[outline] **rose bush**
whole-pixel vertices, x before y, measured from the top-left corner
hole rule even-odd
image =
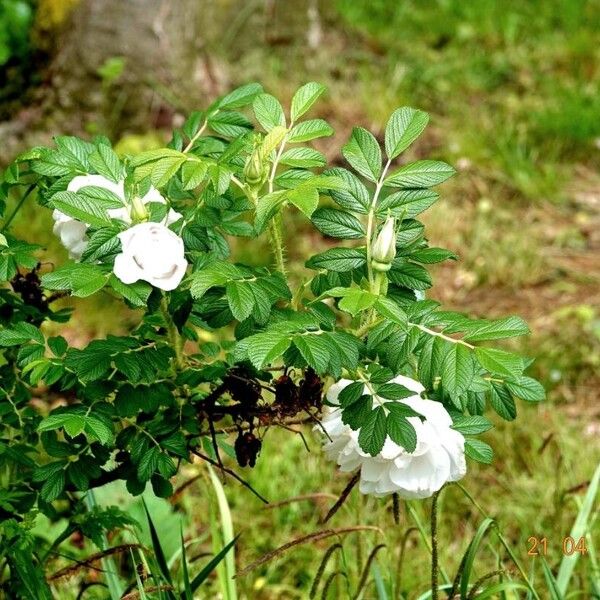
[[[35,147],[21,155],[4,173],[0,211],[3,215],[9,199],[14,208],[4,221],[0,243],[0,349],[0,399],[3,537],[1,559],[7,564],[5,585],[15,597],[50,598],[43,570],[49,554],[37,546],[30,532],[40,511],[53,520],[65,518],[68,532],[105,532],[127,523],[124,515],[87,510],[82,500],[87,490],[122,479],[132,495],[140,494],[149,484],[158,496],[173,494],[172,480],[181,465],[194,457],[221,465],[220,450],[233,430],[238,464],[253,466],[268,427],[322,419],[323,390],[330,387],[322,427],[329,434],[325,453],[346,471],[360,469],[361,491],[379,496],[391,493],[424,498],[465,474],[464,458],[490,463],[493,449],[478,436],[493,426],[485,415],[490,408],[507,420],[515,419],[517,398],[536,403],[545,396],[541,385],[524,373],[531,361],[487,343],[529,333],[521,318],[481,319],[446,310],[423,293],[432,286],[428,265],[457,258],[454,252],[430,245],[418,216],[439,199],[434,188],[455,174],[444,161],[398,159],[427,126],[428,114],[405,106],[393,112],[385,129],[384,154],[375,136],[358,126],[341,150],[350,168],[327,167],[325,155],[306,143],[334,132],[325,120],[305,117],[325,88],[310,82],[294,93],[289,112],[257,83],[241,87],[190,116],[166,148],[119,157],[104,137],[86,141],[70,136],[57,136],[54,148]],[[139,312],[139,324],[127,335],[92,340],[83,348],[70,347],[65,337],[50,334],[47,323],[66,323],[71,313],[54,302],[65,295],[83,298],[99,293],[109,294]],[[55,231],[75,260],[56,266],[45,263],[43,247],[11,236],[10,226],[21,205],[30,198],[55,216]],[[303,272],[288,278],[283,221],[295,210],[335,245],[307,259]],[[230,236],[257,237],[267,235],[273,253],[273,267],[244,265],[231,255]],[[51,393],[65,399],[57,408],[30,398]],[[203,343],[200,330],[212,331],[219,343]],[[254,119],[239,111],[250,106]]]

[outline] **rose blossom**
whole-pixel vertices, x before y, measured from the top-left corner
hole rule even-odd
[[[423,421],[417,417],[409,417],[408,421],[414,426],[417,437],[417,444],[413,453],[407,451],[387,437],[380,453],[374,457],[363,451],[358,444],[359,430],[353,430],[342,422],[340,407],[327,407],[322,423],[324,429],[332,440],[325,440],[324,451],[328,459],[337,462],[342,472],[350,472],[360,468],[360,491],[364,494],[371,494],[379,497],[394,493],[408,499],[427,498],[437,491],[447,482],[459,480],[466,474],[466,464],[464,452],[464,436],[451,428],[452,421],[448,413],[441,403],[420,398],[424,388],[418,381],[402,376],[398,376],[391,381],[400,384],[414,392],[413,396],[399,400],[407,405],[424,417]],[[337,406],[339,393],[353,381],[342,379],[328,388],[327,399]],[[379,399],[382,403],[390,401]],[[376,396],[374,404],[378,405]]]
[[[122,247],[122,252],[116,257],[113,272],[124,284],[130,284],[140,280],[144,280],[161,289],[168,291],[175,289],[179,284],[184,276],[188,264],[184,257],[184,247],[183,240],[164,225],[158,223],[147,222],[136,225],[118,234]]]
[[[69,256],[74,259],[79,260],[88,244],[87,232],[88,224],[66,215],[56,208],[53,212],[54,225],[53,232],[60,238],[63,245],[69,252]],[[125,202],[124,181],[116,183],[100,175],[83,175],[74,177],[67,187],[67,191],[76,192],[85,186],[95,186],[109,190]],[[125,205],[121,208],[107,210],[109,217],[120,220],[128,224],[132,222],[129,209]],[[155,188],[151,187],[147,194],[141,200],[144,205],[153,202],[165,204],[166,200]],[[169,225],[181,218],[181,214],[170,208],[168,213],[163,221],[164,225]]]

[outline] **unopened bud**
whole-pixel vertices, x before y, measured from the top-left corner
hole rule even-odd
[[[244,169],[244,176],[247,183],[252,186],[261,184],[264,180],[265,173],[265,169],[262,158],[262,154],[259,147],[256,147],[248,159]]]
[[[138,196],[134,196],[131,202],[131,207],[130,212],[131,218],[133,223],[139,223],[143,222],[148,221],[149,215],[148,211],[142,199]]]
[[[372,250],[372,265],[376,270],[383,271],[389,270],[392,262],[396,255],[396,244],[395,219],[389,216],[386,221],[375,241]]]

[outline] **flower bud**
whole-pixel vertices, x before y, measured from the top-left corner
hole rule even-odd
[[[252,186],[262,184],[265,176],[265,170],[262,158],[262,154],[259,146],[257,146],[246,162],[244,170],[244,176],[247,183]]]
[[[139,223],[143,222],[148,221],[149,215],[148,211],[142,199],[138,196],[134,196],[131,202],[130,216],[133,223]]]
[[[372,265],[376,270],[383,271],[389,270],[392,262],[396,255],[396,246],[395,219],[389,216],[386,221],[375,241],[372,250]]]

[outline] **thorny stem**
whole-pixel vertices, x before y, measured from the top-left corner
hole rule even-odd
[[[269,235],[276,267],[286,277],[283,241],[281,215],[277,214],[271,220],[269,226]],[[271,168],[268,179],[268,194],[274,192],[274,181],[278,165],[285,147],[287,136],[286,134],[281,142]],[[294,125],[292,121],[290,128]]]
[[[183,369],[185,365],[182,345],[182,339],[172,318],[168,310],[168,304],[165,296],[161,297],[160,309],[166,323],[169,342],[175,353],[175,362],[174,371],[178,371]]]

